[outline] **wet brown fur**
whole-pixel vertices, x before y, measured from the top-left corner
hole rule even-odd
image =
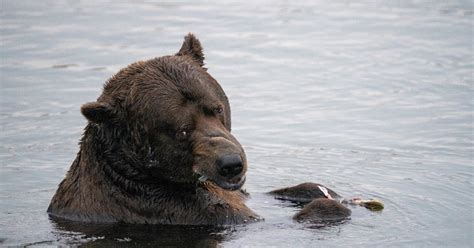
[[[320,184],[306,182],[308,183],[302,183],[295,186],[283,188],[271,191],[269,194],[274,195],[276,198],[286,200],[298,202],[302,203],[306,203],[310,202],[314,199],[319,198],[327,198],[324,194],[319,188],[318,186],[324,186]],[[341,198],[338,194],[332,190],[327,188],[329,194],[334,198]]]
[[[234,191],[227,190],[237,182],[243,183],[247,166],[244,150],[231,132],[230,106],[226,96],[216,80],[209,75],[204,67],[204,58],[199,40],[189,33],[177,54],[134,63],[121,70],[104,85],[103,92],[96,102],[85,103],[80,110],[88,120],[77,156],[65,178],[61,183],[48,208],[48,213],[52,216],[70,220],[90,222],[113,222],[163,224],[212,225],[239,224],[259,220],[258,216],[244,204],[245,196],[235,185]],[[241,174],[231,179],[222,178],[216,171],[216,158],[224,154],[238,154],[242,159],[244,168]]]
[[[342,220],[348,218],[351,214],[351,210],[346,207],[337,201],[325,198],[318,198],[308,203],[304,208],[294,215],[293,219],[300,221],[316,222],[323,221],[337,221]]]
[[[276,199],[287,200],[301,204],[307,204],[300,211],[293,216],[293,219],[304,222],[335,221],[343,220],[347,218],[351,215],[351,210],[346,207],[338,201],[342,200],[341,196],[332,190],[320,184],[307,182],[308,183],[302,183],[295,186],[283,188],[271,191],[269,194],[273,195]],[[328,199],[320,188],[320,186],[326,188],[332,199]]]

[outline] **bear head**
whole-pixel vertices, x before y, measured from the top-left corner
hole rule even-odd
[[[81,109],[82,114],[88,119],[90,128],[94,130],[91,137],[84,137],[96,144],[96,154],[106,162],[108,168],[118,177],[140,183],[194,184],[209,181],[226,190],[238,190],[244,184],[247,165],[245,153],[239,142],[231,133],[231,113],[229,103],[226,95],[216,80],[204,68],[204,58],[200,41],[192,34],[188,33],[178,53],[145,61],[136,62],[121,70],[104,85],[103,92],[97,101],[84,104]]]

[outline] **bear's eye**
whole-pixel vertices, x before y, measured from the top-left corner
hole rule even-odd
[[[223,108],[221,107],[216,107],[218,108],[214,108],[216,109],[214,110],[217,114],[221,114],[223,112]]]
[[[190,132],[186,130],[182,129],[183,130],[179,130],[176,134],[176,138],[179,140],[183,140],[187,138]]]

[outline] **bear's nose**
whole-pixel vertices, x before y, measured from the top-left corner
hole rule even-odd
[[[239,174],[243,171],[243,162],[240,155],[235,154],[231,154],[233,155],[224,155],[220,157],[217,159],[217,163],[218,173],[223,176],[229,178],[231,178]]]

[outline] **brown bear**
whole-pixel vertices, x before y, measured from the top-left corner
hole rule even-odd
[[[192,34],[188,34],[177,54],[134,63],[121,70],[104,85],[103,92],[97,100],[83,105],[81,111],[88,121],[80,145],[80,149],[65,178],[61,183],[48,208],[48,212],[52,217],[85,222],[109,222],[199,225],[229,225],[256,221],[261,218],[244,204],[245,194],[240,190],[245,181],[247,166],[246,156],[241,145],[231,133],[231,114],[228,99],[218,82],[204,68],[204,58],[200,41]]]

